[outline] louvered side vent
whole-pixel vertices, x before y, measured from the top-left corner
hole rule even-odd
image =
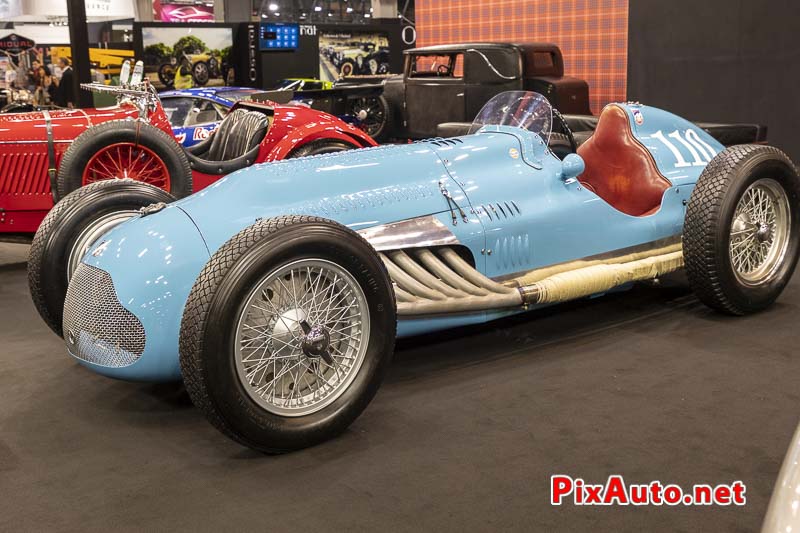
[[[521,215],[521,211],[515,202],[511,201],[504,201],[500,202],[489,202],[478,205],[476,210],[478,215],[484,218],[484,223],[501,221],[505,219],[513,218]]]
[[[0,153],[0,194],[13,195],[33,195],[49,193],[49,181],[47,173],[48,162],[46,153],[20,153],[6,154]]]
[[[447,139],[438,139],[430,141],[429,140],[429,144],[439,147],[444,147],[455,146],[459,144],[463,144],[463,140],[459,138],[449,138]]]
[[[525,234],[509,235],[496,239],[493,244],[493,255],[503,270],[510,271],[521,270],[530,265],[532,258],[532,252],[529,235]]]

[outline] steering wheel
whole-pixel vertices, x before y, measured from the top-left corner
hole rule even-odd
[[[560,112],[556,109],[552,107],[553,123],[552,131],[564,135],[569,142],[571,153],[577,153],[577,143],[571,130],[568,124]]]
[[[451,70],[449,66],[444,64],[442,64],[437,67],[436,71],[439,76],[446,76],[450,75]]]

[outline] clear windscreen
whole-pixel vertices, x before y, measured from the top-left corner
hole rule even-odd
[[[476,117],[470,129],[470,133],[474,133],[486,126],[496,126],[500,125],[521,128],[538,134],[544,141],[548,142],[552,127],[553,115],[551,106],[548,100],[540,94],[528,91],[507,91],[495,96],[485,104]]]

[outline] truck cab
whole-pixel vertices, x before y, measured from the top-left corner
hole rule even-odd
[[[404,70],[402,75],[389,78],[386,82],[384,94],[395,118],[393,132],[395,137],[424,138],[435,135],[437,125],[444,122],[470,122],[486,102],[498,93],[515,90],[533,90],[546,96],[556,108],[565,113],[590,114],[588,84],[584,81],[564,76],[564,64],[560,49],[555,44],[543,43],[512,44],[508,43],[464,43],[411,49],[404,52]]]

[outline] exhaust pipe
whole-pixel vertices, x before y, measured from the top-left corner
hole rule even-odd
[[[412,251],[417,261],[402,250],[379,254],[396,286],[398,316],[417,316],[497,310],[531,305],[559,303],[604,292],[631,282],[653,279],[682,268],[684,263],[680,242],[659,248],[604,259],[575,261],[531,271],[501,283],[489,279],[466,262],[453,249],[446,247],[435,250],[421,249]]]

